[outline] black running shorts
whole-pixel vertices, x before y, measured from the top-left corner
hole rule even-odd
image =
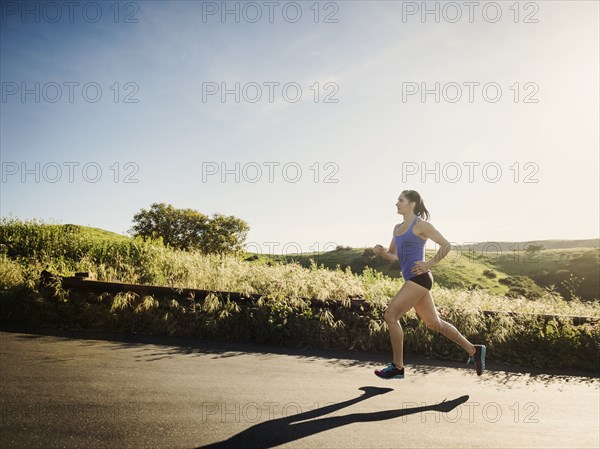
[[[414,276],[408,280],[416,283],[430,290],[432,286],[433,282],[433,277],[430,271]]]

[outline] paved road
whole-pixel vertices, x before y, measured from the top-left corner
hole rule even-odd
[[[529,373],[490,363],[483,376],[477,377],[474,368],[458,363],[437,362],[422,358],[406,357],[406,379],[385,381],[375,377],[372,371],[387,362],[386,354],[287,348],[263,345],[149,337],[107,337],[105,333],[88,334],[2,327],[0,334],[1,417],[0,438],[1,448],[275,448],[427,448],[431,447],[490,448],[600,448],[600,379],[580,373]]]

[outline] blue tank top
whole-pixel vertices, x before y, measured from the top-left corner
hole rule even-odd
[[[417,218],[416,216],[415,218],[407,230],[400,236],[394,234],[394,240],[396,247],[398,257],[400,260],[402,276],[405,281],[417,275],[411,271],[416,261],[425,261],[425,245],[426,241],[414,234],[413,228]]]

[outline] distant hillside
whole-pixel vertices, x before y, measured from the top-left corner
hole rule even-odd
[[[491,293],[511,296],[519,294],[532,298],[540,295],[546,288],[555,288],[565,299],[570,299],[573,293],[585,300],[597,300],[600,296],[600,252],[598,248],[581,247],[558,249],[546,249],[533,254],[528,254],[524,251],[489,251],[485,252],[461,250],[453,247],[451,252],[437,265],[432,269],[435,282],[442,287],[462,289],[483,289]],[[312,260],[327,268],[334,269],[338,266],[343,270],[349,267],[354,273],[360,273],[368,266],[392,278],[400,278],[400,267],[398,262],[388,262],[374,255],[371,248],[345,248],[318,254],[310,253],[297,256],[252,256],[257,262],[266,260],[295,261],[304,266],[309,266]],[[426,261],[433,257],[437,251],[426,250]]]
[[[85,235],[92,238],[111,239],[117,240],[130,239],[130,236],[120,234],[98,228],[78,225],[70,224],[65,224],[64,227],[73,227],[77,228]]]
[[[489,253],[500,250],[500,251],[507,252],[525,249],[529,244],[543,245],[544,249],[563,249],[586,248],[600,248],[600,239],[586,239],[584,240],[540,240],[521,242],[504,242],[496,241],[482,242],[466,245],[453,245],[453,249],[457,249],[476,251],[484,251]]]
[[[446,258],[432,269],[435,282],[442,287],[462,289],[483,289],[490,293],[512,296],[519,293],[533,299],[551,285],[568,300],[574,293],[586,301],[600,298],[600,258],[599,239],[584,240],[542,240],[531,242],[484,242],[474,245],[454,246]],[[336,250],[322,253],[309,253],[288,256],[247,254],[243,258],[254,263],[288,262],[293,261],[309,267],[312,261],[329,269],[350,267],[352,272],[360,274],[368,266],[392,278],[400,278],[400,268],[398,262],[388,262],[374,255],[371,248],[360,248],[340,247]],[[125,242],[132,237],[97,228],[68,224],[62,226],[76,228],[91,240]],[[528,244],[543,245],[543,250],[533,254],[514,250],[518,248],[523,249]],[[426,259],[433,257],[436,251],[426,250]]]

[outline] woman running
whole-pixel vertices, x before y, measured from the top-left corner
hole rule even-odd
[[[439,332],[462,347],[469,356],[467,363],[475,362],[477,375],[481,375],[485,367],[486,345],[473,345],[451,324],[439,318],[430,292],[433,282],[433,278],[430,268],[444,258],[451,249],[450,243],[428,222],[418,217],[430,217],[419,193],[413,190],[403,190],[396,204],[399,214],[403,214],[404,222],[394,227],[393,235],[388,252],[380,245],[374,246],[374,252],[388,260],[400,260],[402,276],[405,281],[398,293],[393,297],[385,311],[384,318],[387,324],[393,350],[393,360],[383,369],[374,371],[377,376],[386,379],[404,379],[403,346],[404,333],[399,321],[400,317],[414,307],[418,316],[428,328]],[[440,245],[440,249],[432,259],[425,262],[425,244],[428,238]]]

